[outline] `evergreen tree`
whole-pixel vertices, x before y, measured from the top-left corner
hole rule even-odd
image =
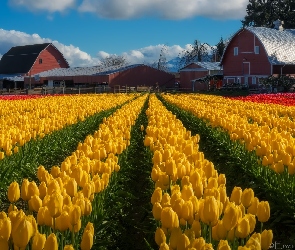
[[[284,21],[284,28],[287,29],[295,28],[295,0],[249,0],[249,4],[247,6],[246,10],[247,14],[242,21],[243,26],[269,27],[270,28],[274,27],[273,21],[280,20]]]

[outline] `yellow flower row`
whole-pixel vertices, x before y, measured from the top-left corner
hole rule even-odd
[[[261,157],[263,166],[268,166],[276,172],[280,173],[284,172],[284,166],[288,166],[288,171],[290,175],[294,175],[295,171],[295,143],[294,134],[295,123],[293,119],[295,111],[295,107],[285,107],[285,112],[280,105],[267,105],[226,99],[221,97],[204,95],[197,95],[196,97],[192,95],[180,95],[182,96],[162,95],[166,100],[178,106],[183,109],[191,112],[199,118],[208,120],[212,126],[221,127],[228,132],[232,140],[239,140],[244,143],[249,151],[255,150],[257,156]]]
[[[226,180],[225,175],[217,173],[212,162],[205,159],[203,153],[198,150],[199,135],[191,136],[190,132],[185,129],[180,121],[170,112],[161,103],[155,96],[151,94],[148,109],[146,113],[148,117],[148,125],[146,129],[145,146],[149,146],[154,153],[153,158],[153,166],[151,176],[155,184],[155,189],[151,198],[154,218],[160,222],[155,234],[155,239],[160,249],[212,249],[212,240],[219,241],[217,249],[231,249],[228,241],[233,242],[235,238],[247,239],[246,247],[258,247],[267,250],[272,240],[272,230],[266,230],[261,234],[253,233],[256,223],[256,218],[262,223],[268,221],[270,214],[270,210],[268,202],[258,200],[251,188],[243,190],[236,186],[230,196],[226,196]],[[204,228],[209,228],[209,237],[206,242],[201,233]]]
[[[135,97],[137,95],[115,94],[97,94],[99,95],[91,94],[87,95],[51,96],[42,98],[11,101],[7,100],[0,100],[0,106],[2,107],[0,111],[0,160],[7,156],[17,152],[19,146],[22,146],[32,138],[43,137],[47,134],[60,129],[68,125],[76,123],[80,120],[84,120],[85,118],[94,114],[111,108]]]
[[[9,244],[13,244],[16,249],[23,249],[31,242],[32,250],[49,249],[54,250],[58,250],[58,241],[55,234],[50,234],[46,240],[46,235],[39,232],[38,227],[41,228],[57,230],[61,232],[71,232],[73,235],[81,230],[81,217],[92,214],[92,202],[96,194],[104,190],[108,185],[111,173],[120,169],[118,162],[118,155],[122,153],[129,144],[131,127],[134,123],[140,111],[147,96],[142,96],[118,109],[113,115],[104,120],[97,131],[94,134],[87,137],[84,142],[79,144],[77,150],[64,160],[60,167],[54,165],[48,173],[43,166],[38,167],[37,176],[40,183],[38,186],[34,181],[30,182],[24,178],[20,190],[18,182],[12,182],[8,190],[8,197],[11,204],[8,213],[8,217],[3,211],[0,217],[0,249],[8,249]],[[93,244],[94,229],[92,223],[88,223],[84,230],[80,246],[82,250],[90,250]],[[22,210],[18,210],[14,204],[20,198],[28,204],[29,211],[37,214],[36,218],[31,215],[26,216]],[[65,246],[64,249],[72,249],[76,244],[72,241],[72,245]],[[59,242],[63,242],[63,237]]]

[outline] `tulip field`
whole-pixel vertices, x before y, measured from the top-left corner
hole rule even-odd
[[[291,93],[283,94],[263,94],[240,97],[226,97],[202,94],[133,93],[129,94],[113,94],[0,96],[0,249],[52,250],[129,249],[194,250],[295,249],[295,95]]]

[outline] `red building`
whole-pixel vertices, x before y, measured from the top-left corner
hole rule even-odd
[[[238,83],[245,86],[254,87],[258,85],[260,78],[264,78],[273,75],[295,75],[295,35],[294,30],[285,30],[276,23],[276,28],[252,27],[243,28],[234,34],[226,48],[221,61],[224,77],[223,84]]]
[[[43,44],[39,44],[20,46],[13,47],[6,53],[2,57],[0,61],[0,75],[4,78],[7,76],[29,76],[37,74],[44,71],[56,68],[69,68],[69,64],[65,59],[63,55],[53,44],[49,43],[45,43]]]
[[[175,75],[173,74],[162,71],[143,64],[136,64],[120,68],[113,66],[106,68],[101,68],[101,66],[85,67],[61,68],[45,71],[38,74],[38,81],[35,81],[35,76],[29,77],[25,77],[25,82],[26,86],[31,80],[32,85],[46,85],[50,87],[60,86],[63,81],[66,87],[84,85],[89,86],[104,85],[108,85],[108,87],[113,88],[125,86],[130,87],[137,87],[141,86],[152,87],[158,87],[162,89],[174,87],[175,85]]]
[[[205,82],[197,81],[197,80],[207,76],[220,75],[222,75],[222,67],[221,67],[219,62],[195,62],[189,64],[180,70],[180,88],[182,89],[186,89],[190,91],[201,90],[208,90],[208,84]]]

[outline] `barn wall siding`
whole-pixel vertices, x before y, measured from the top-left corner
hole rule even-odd
[[[56,49],[52,46],[50,44],[47,48],[40,53],[31,69],[31,72],[29,72],[29,76],[30,74],[32,75],[37,74],[44,71],[50,70],[56,68],[67,68],[69,67],[67,63],[61,53]],[[40,65],[39,60],[42,59],[42,63]]]

